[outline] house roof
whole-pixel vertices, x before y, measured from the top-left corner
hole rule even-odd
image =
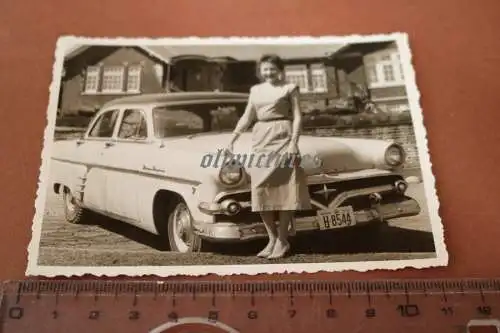
[[[344,46],[343,44],[329,45],[320,44],[304,45],[298,45],[294,44],[286,45],[240,45],[234,44],[224,45],[208,44],[206,45],[171,45],[167,46],[147,45],[134,45],[150,55],[166,63],[172,63],[176,61],[187,59],[200,59],[218,62],[247,61],[257,61],[264,54],[276,54],[286,60],[309,58],[325,58],[336,52]],[[94,45],[76,45],[68,48],[65,53],[65,59],[69,59],[83,52]]]
[[[180,105],[202,103],[233,102],[246,102],[248,98],[248,94],[244,93],[228,92],[202,91],[198,92],[175,92],[152,94],[144,94],[124,97],[116,99],[105,104],[102,108],[127,104],[147,104]]]
[[[81,45],[73,45],[67,48],[65,54],[65,60],[71,59],[72,58],[82,53],[88,49],[95,46],[113,46],[120,47],[120,45],[83,45],[79,44]],[[149,49],[149,48],[141,46],[134,46],[141,49],[151,56],[152,56],[163,62],[169,62],[169,60],[164,58],[162,55],[157,55],[154,51]]]
[[[74,57],[80,54],[92,46],[88,45],[72,45],[67,48],[65,54],[65,59],[69,59]]]
[[[156,46],[145,46],[146,49],[169,62],[175,61],[188,57],[196,57],[218,61],[256,61],[264,54],[276,54],[286,60],[309,58],[324,58],[334,53],[345,45],[343,44],[316,44],[306,45],[302,44],[276,45],[269,45],[265,44],[257,45],[244,45],[230,44],[226,45],[208,44],[206,45],[182,45]]]
[[[333,60],[338,58],[347,57],[351,55],[363,55],[386,48],[395,43],[392,41],[385,41],[387,42],[369,43],[361,43],[349,44],[345,45],[337,50],[336,52],[331,54],[329,58]]]
[[[227,62],[256,61],[264,54],[276,54],[286,60],[309,59],[321,58],[333,61],[348,57],[355,55],[357,56],[373,52],[387,47],[394,42],[390,41],[389,42],[369,43],[339,44],[312,44],[308,45],[300,44],[276,45],[261,44],[245,45],[232,44],[170,45],[166,46],[152,45],[133,45],[153,57],[165,63],[174,63],[177,61],[188,59],[195,59],[206,60],[214,62]],[[66,50],[65,59],[67,60],[80,54],[89,48],[96,45],[76,45],[70,47]],[[111,45],[104,45],[120,47],[121,45]]]

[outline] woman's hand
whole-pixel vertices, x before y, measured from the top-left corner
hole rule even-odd
[[[225,154],[230,156],[233,155],[234,149],[234,143],[232,142],[231,141],[225,149],[224,152]]]
[[[291,142],[287,150],[288,160],[287,164],[291,167],[295,167],[299,166],[301,162],[301,158],[299,152],[298,146],[295,142]]]
[[[288,154],[293,155],[297,155],[299,153],[298,144],[292,141],[289,145],[287,151]]]

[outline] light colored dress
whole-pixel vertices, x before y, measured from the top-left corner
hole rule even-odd
[[[250,91],[249,103],[253,105],[256,121],[252,131],[252,151],[254,160],[249,170],[251,179],[252,205],[252,211],[281,211],[286,210],[290,211],[311,209],[310,199],[304,170],[298,165],[284,166],[276,161],[286,155],[292,136],[292,128],[293,114],[290,94],[299,87],[293,84],[285,84],[274,86],[268,83],[262,83],[252,87]],[[266,156],[257,163],[260,155]]]

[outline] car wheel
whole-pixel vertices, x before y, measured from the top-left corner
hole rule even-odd
[[[175,205],[168,218],[168,238],[171,251],[185,253],[194,252],[198,252],[202,250],[202,239],[194,233],[193,226],[192,227],[193,221],[192,216],[185,202],[179,201]]]
[[[84,217],[85,209],[79,205],[69,189],[65,187],[63,194],[64,208],[65,218],[67,222],[74,224],[81,223]]]

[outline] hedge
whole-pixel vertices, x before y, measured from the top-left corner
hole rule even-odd
[[[400,125],[411,124],[411,116],[409,112],[402,112],[400,113],[380,113],[376,114],[372,113],[361,113],[349,115],[322,114],[310,115],[305,115],[303,119],[303,128],[318,127],[324,127],[355,128],[364,127],[381,126]]]

